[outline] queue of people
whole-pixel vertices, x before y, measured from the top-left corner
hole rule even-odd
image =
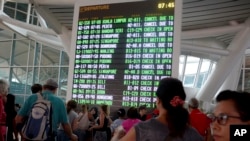
[[[43,140],[50,141],[56,140],[59,141],[111,141],[151,141],[155,140],[160,141],[230,141],[230,125],[250,125],[250,94],[246,92],[242,92],[227,90],[220,92],[216,98],[216,105],[212,113],[207,115],[199,109],[199,101],[193,97],[189,100],[187,110],[184,106],[186,95],[181,81],[174,78],[165,78],[160,81],[156,94],[157,98],[156,103],[156,109],[151,113],[147,113],[147,107],[143,105],[139,107],[130,107],[127,111],[123,108],[118,109],[117,113],[118,119],[111,121],[109,107],[105,105],[89,108],[87,104],[80,105],[80,111],[77,110],[78,103],[74,100],[70,100],[66,104],[59,98],[55,94],[59,85],[53,79],[49,79],[42,85],[35,84],[32,88],[32,91],[36,92],[27,99],[22,107],[15,106],[15,99],[14,95],[8,93],[8,83],[4,80],[0,80],[0,141],[17,141],[20,135],[22,140],[29,141],[34,136],[24,135],[24,127],[28,127],[27,123],[30,122],[30,111],[33,111],[35,103],[40,99],[46,99],[52,105],[48,113],[51,124],[45,124],[50,127],[50,131],[46,131],[49,135]],[[33,119],[36,123],[41,120]],[[8,126],[8,133],[6,128]]]

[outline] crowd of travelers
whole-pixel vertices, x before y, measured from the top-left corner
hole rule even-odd
[[[27,98],[22,106],[15,103],[15,95],[8,93],[9,84],[4,80],[0,78],[0,141],[30,141],[34,140],[55,141],[230,141],[230,125],[236,124],[241,125],[250,125],[250,94],[246,92],[242,92],[229,90],[221,91],[216,98],[216,105],[211,113],[204,113],[200,107],[200,101],[195,98],[191,98],[185,105],[186,95],[182,82],[178,79],[169,77],[160,80],[156,94],[155,109],[150,109],[144,105],[137,107],[121,107],[115,112],[115,116],[110,116],[110,107],[107,105],[94,105],[80,104],[74,100],[70,100],[64,103],[62,99],[55,95],[58,87],[58,83],[52,79],[48,79],[43,85],[35,84],[31,87],[32,94]]]

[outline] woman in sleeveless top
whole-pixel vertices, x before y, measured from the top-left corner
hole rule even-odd
[[[144,122],[139,123],[130,129],[128,133],[122,138],[121,137],[120,141],[203,141],[203,139],[195,129],[189,126],[189,114],[187,110],[183,106],[186,95],[183,87],[182,82],[177,79],[173,78],[165,78],[160,81],[156,94],[157,98],[156,103],[157,108],[159,111],[159,115],[157,118],[148,120]],[[114,137],[114,138],[118,138],[121,133],[122,132],[118,132]],[[115,141],[115,139],[112,139],[112,141]]]
[[[108,128],[109,119],[107,118],[108,114],[108,106],[106,105],[101,105],[99,109],[99,114],[100,112],[99,118],[97,120],[97,124],[92,126],[93,127],[89,128],[90,131],[94,131],[94,141],[107,141],[107,132],[106,132]]]

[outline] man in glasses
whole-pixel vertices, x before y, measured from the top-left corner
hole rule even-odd
[[[190,122],[191,126],[193,126],[204,138],[204,140],[206,136],[207,136],[209,128],[210,121],[208,117],[201,111],[198,109],[199,105],[199,101],[195,98],[191,98],[188,103],[188,109],[190,113]]]
[[[250,94],[246,92],[240,92],[234,91],[227,90],[220,92],[216,99],[217,103],[213,112],[213,114],[209,115],[209,116],[212,121],[210,127],[211,125],[212,134],[215,141],[230,141],[230,125],[250,125]]]

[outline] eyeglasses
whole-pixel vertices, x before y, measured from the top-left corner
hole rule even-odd
[[[222,113],[220,114],[217,116],[216,116],[212,114],[207,115],[209,119],[210,118],[212,122],[212,123],[216,121],[217,119],[217,122],[221,125],[225,125],[227,122],[229,118],[236,118],[240,119],[242,117],[236,116],[232,116]]]

